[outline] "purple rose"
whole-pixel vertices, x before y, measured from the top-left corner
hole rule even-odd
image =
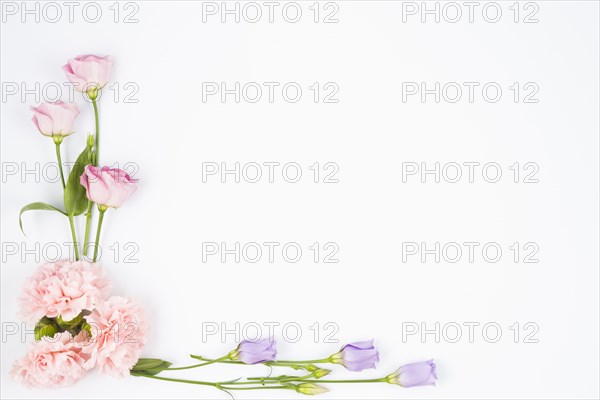
[[[396,371],[386,377],[388,383],[395,384],[405,387],[421,386],[430,385],[434,385],[437,378],[436,369],[436,365],[433,360],[426,361],[409,364],[402,366]]]
[[[361,371],[368,368],[375,368],[376,364],[379,360],[379,355],[377,350],[373,345],[373,339],[366,341],[353,343],[344,345],[338,353],[332,355],[330,359],[332,363],[344,365],[349,371]]]
[[[275,342],[270,339],[264,339],[256,341],[249,341],[245,340],[240,343],[235,351],[232,352],[231,358],[234,359],[239,360],[246,364],[255,364],[274,360],[277,353],[275,345]]]

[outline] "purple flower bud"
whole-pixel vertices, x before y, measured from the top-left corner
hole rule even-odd
[[[339,352],[331,356],[330,359],[332,363],[344,365],[349,371],[361,371],[368,368],[375,368],[376,364],[379,360],[379,355],[377,350],[373,345],[373,339],[366,341],[353,343],[344,345]]]
[[[388,383],[395,384],[405,387],[421,386],[430,385],[435,385],[435,381],[437,378],[436,369],[436,365],[433,360],[426,361],[409,364],[402,366],[396,371],[386,377]]]
[[[235,350],[231,353],[230,358],[239,360],[246,364],[255,364],[274,360],[277,353],[274,340],[268,339],[264,339],[256,341],[242,341]]]

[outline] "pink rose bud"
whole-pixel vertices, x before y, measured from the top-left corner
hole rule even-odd
[[[69,60],[67,64],[62,67],[69,81],[75,84],[75,90],[87,93],[94,100],[97,96],[98,90],[104,87],[108,82],[112,66],[112,62],[109,56],[101,57],[93,55],[81,55]]]
[[[46,136],[53,137],[57,137],[61,138],[69,135],[73,133],[72,126],[76,117],[78,116],[79,110],[75,104],[60,101],[53,103],[44,103],[37,107],[29,107],[34,113],[32,120],[39,132]]]
[[[118,208],[136,191],[138,180],[131,178],[125,171],[116,168],[112,169],[108,167],[99,168],[88,164],[80,178],[80,182],[85,188],[88,199],[101,206]]]

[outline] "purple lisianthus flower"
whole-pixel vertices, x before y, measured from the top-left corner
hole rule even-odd
[[[232,352],[230,356],[231,359],[239,360],[246,364],[255,364],[274,360],[277,353],[274,340],[268,339],[263,339],[256,341],[250,341],[244,340],[238,345],[237,349]]]
[[[395,384],[405,387],[421,386],[430,385],[434,385],[437,378],[436,369],[436,365],[433,360],[426,361],[409,364],[402,366],[396,371],[386,377],[388,383]]]
[[[357,342],[344,345],[339,352],[331,356],[330,359],[332,363],[344,365],[349,371],[361,371],[370,368],[375,368],[376,364],[379,360],[378,350],[373,345],[374,339],[370,340],[361,342]]]

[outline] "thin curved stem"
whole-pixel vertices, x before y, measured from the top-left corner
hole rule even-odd
[[[295,361],[285,360],[279,360],[275,361],[276,363],[281,364],[313,364],[326,363],[330,363],[331,361],[329,357],[324,359],[308,360]]]
[[[305,379],[301,379],[295,380],[295,382],[312,383],[380,383],[387,382],[387,378],[383,377],[385,378],[368,379],[360,380],[325,380]]]
[[[295,366],[301,364],[329,363],[330,363],[329,357],[326,359],[313,360],[295,361],[269,361],[262,363],[263,365],[272,366],[288,367]],[[248,365],[241,361],[229,360],[218,361],[218,359],[213,359],[205,358],[201,356],[193,355],[189,355],[193,358],[203,361],[211,361],[220,363],[233,364],[239,364]]]
[[[247,380],[258,381],[261,383],[290,382],[306,380],[314,377],[314,373],[302,376],[286,376],[284,375],[276,377],[248,377]]]
[[[220,389],[233,390],[261,390],[276,389],[280,389],[291,390],[291,388],[284,386],[268,386],[248,387],[237,387],[219,386]]]
[[[60,146],[62,142],[62,138],[55,138],[55,143],[56,155],[61,178],[62,188],[63,186],[63,193],[66,188],[66,186],[63,169],[61,154],[60,150]],[[68,216],[69,221],[71,234],[74,247],[75,258],[78,262],[80,258],[79,255],[79,249],[76,232],[74,224],[74,220],[72,215]]]
[[[104,217],[104,212],[105,214],[106,209],[99,208],[99,215],[95,244],[94,242],[94,247],[93,262],[96,262],[98,253],[99,244],[101,229]]]
[[[99,137],[99,116],[97,103],[96,98],[92,99],[92,104],[94,109],[95,123],[95,141],[94,150],[91,155],[91,159],[94,166],[98,166],[98,159]],[[88,208],[86,214],[86,221],[84,237],[83,252],[84,256],[88,256],[87,255],[89,244],[89,238],[91,219],[93,212],[93,202],[88,200]]]
[[[68,219],[69,219],[71,233],[73,241],[75,257],[76,261],[80,260],[78,244],[74,224],[74,220],[72,215],[68,215]]]
[[[182,370],[191,369],[204,366],[209,365],[220,362],[227,359],[229,355],[216,359],[206,362],[183,367],[179,367],[167,368],[164,370]]]
[[[95,121],[95,150],[94,165],[98,167],[99,161],[99,116],[97,102],[96,98],[92,98],[92,104],[94,109]]]
[[[94,203],[90,200],[88,200],[88,208],[86,214],[86,220],[84,236],[83,253],[84,256],[87,256],[89,244],[89,234],[91,222],[92,212],[92,207]]]
[[[55,142],[57,160],[63,189],[63,191],[66,187],[63,169],[62,161],[61,157],[60,148],[61,142]]]
[[[285,389],[289,390],[291,388],[284,386],[267,386],[245,387],[238,387],[235,385],[257,384],[254,382],[217,382],[199,381],[183,379],[172,378],[164,377],[153,375],[147,375],[139,374],[134,376],[136,376],[160,380],[174,382],[207,386],[211,386],[219,389],[234,390],[254,390],[277,389]]]
[[[201,356],[195,355],[190,354],[190,357],[198,360],[205,361],[213,363],[218,362],[218,363],[235,364],[246,364],[240,361],[228,360],[213,359],[205,358]]]
[[[199,385],[211,386],[215,387],[218,383],[212,382],[198,381],[182,379],[171,378],[163,377],[152,375],[146,375],[141,374],[137,375],[134,376],[136,376],[143,377],[160,380],[167,381],[183,383]]]

